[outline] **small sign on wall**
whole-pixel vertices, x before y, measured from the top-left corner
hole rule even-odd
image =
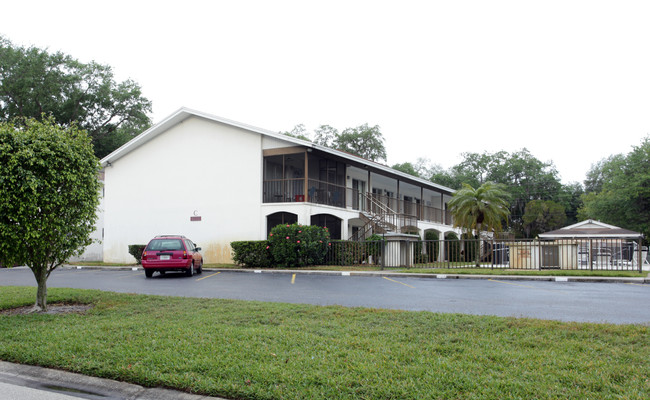
[[[201,221],[201,216],[191,216],[190,219],[190,221],[194,222],[195,221]]]

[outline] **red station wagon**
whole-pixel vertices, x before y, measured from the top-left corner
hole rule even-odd
[[[152,277],[154,272],[158,271],[162,274],[168,271],[181,271],[185,272],[187,276],[192,276],[195,272],[198,274],[202,273],[203,258],[199,252],[201,248],[196,246],[192,241],[184,236],[178,235],[162,235],[154,238],[149,242],[142,254],[142,264],[147,278]]]

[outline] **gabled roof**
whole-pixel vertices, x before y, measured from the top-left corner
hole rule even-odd
[[[540,234],[539,237],[544,239],[575,238],[633,238],[642,238],[643,234],[590,219],[560,229]]]
[[[235,127],[291,143],[296,145],[319,150],[347,160],[356,164],[360,164],[377,171],[381,171],[387,174],[398,176],[400,180],[414,182],[424,186],[428,186],[452,194],[455,190],[396,170],[384,165],[344,152],[336,150],[307,141],[232,120],[188,108],[183,107],[134,138],[100,160],[102,167],[109,166],[130,152],[145,144],[152,139],[178,124],[191,117],[197,117]]]

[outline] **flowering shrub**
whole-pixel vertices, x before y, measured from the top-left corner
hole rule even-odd
[[[276,266],[289,267],[294,267],[323,264],[328,249],[329,239],[329,232],[324,227],[294,224],[290,225],[279,225],[273,228],[269,236],[269,250],[273,258],[273,262]]]

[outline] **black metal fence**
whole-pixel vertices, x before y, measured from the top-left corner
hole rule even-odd
[[[325,262],[330,265],[376,265],[385,268],[405,267],[428,268],[477,268],[492,268],[534,270],[556,269],[573,270],[619,270],[641,271],[644,264],[648,268],[648,249],[638,241],[626,239],[575,239],[540,241],[536,240],[430,240],[369,241],[361,242],[348,241],[332,242]]]

